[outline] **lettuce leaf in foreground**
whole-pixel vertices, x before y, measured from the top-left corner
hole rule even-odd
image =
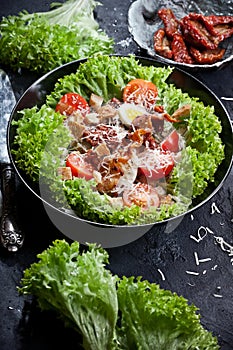
[[[83,348],[87,350],[129,350],[133,349],[150,350],[219,350],[217,339],[209,332],[202,327],[198,310],[194,305],[189,305],[186,299],[170,291],[161,289],[157,284],[132,277],[128,278],[115,276],[105,267],[108,262],[108,254],[106,250],[91,244],[86,251],[80,252],[79,242],[74,242],[70,245],[64,240],[56,240],[48,249],[38,255],[39,261],[33,264],[25,271],[18,292],[25,294],[32,294],[37,298],[40,308],[46,310],[55,310],[59,317],[63,319],[66,325],[72,327],[83,336]]]
[[[206,331],[202,326],[200,322],[200,316],[197,312],[197,308],[193,305],[189,305],[186,299],[168,290],[163,290],[156,284],[143,281],[139,277],[136,281],[133,277],[128,278],[124,277],[119,281],[117,294],[118,298],[120,314],[120,327],[117,328],[118,341],[120,345],[120,349],[138,349],[149,350],[153,349],[164,350],[210,350],[219,349],[216,340],[211,333]]]
[[[30,268],[25,271],[20,292],[26,294],[32,294],[36,296],[40,307],[45,310],[54,309],[67,325],[72,327],[83,335],[83,345],[84,349],[109,349],[114,336],[118,310],[118,305],[116,289],[116,283],[117,277],[112,275],[105,267],[108,262],[108,256],[107,252],[100,248],[96,249],[93,245],[89,245],[89,252],[81,253],[77,242],[70,245],[64,241],[55,241],[53,245],[38,255],[39,262],[32,264]]]

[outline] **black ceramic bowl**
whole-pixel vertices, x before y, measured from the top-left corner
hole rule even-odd
[[[128,20],[129,30],[135,42],[150,55],[150,56],[163,63],[175,65],[177,67],[188,71],[217,69],[227,64],[233,60],[233,37],[228,38],[220,43],[218,46],[225,49],[225,53],[222,59],[212,64],[191,64],[175,62],[175,61],[161,56],[155,53],[153,39],[153,35],[159,28],[163,28],[163,24],[157,14],[158,10],[162,8],[170,8],[178,20],[192,12],[202,14],[206,16],[214,14],[215,15],[232,15],[233,11],[233,3],[222,0],[178,0],[136,0],[131,5],[128,12]]]
[[[232,164],[233,146],[232,128],[230,119],[225,108],[218,98],[205,86],[199,81],[187,73],[175,68],[167,81],[183,91],[188,93],[191,97],[197,97],[206,105],[210,105],[214,106],[216,115],[219,117],[222,125],[222,131],[220,136],[225,147],[225,157],[215,174],[215,181],[210,183],[203,194],[193,200],[192,205],[188,211],[179,216],[164,221],[146,225],[120,226],[101,224],[82,219],[54,206],[42,196],[38,185],[31,182],[22,170],[16,164],[12,150],[14,148],[13,141],[15,137],[16,131],[13,121],[17,120],[20,114],[17,112],[25,108],[30,108],[36,105],[41,106],[45,101],[46,95],[50,94],[53,90],[56,82],[59,78],[72,73],[76,71],[80,64],[87,60],[78,60],[57,68],[42,77],[29,87],[18,102],[12,113],[8,127],[8,147],[11,160],[17,173],[22,181],[36,196],[42,200],[46,211],[55,226],[65,235],[84,244],[87,242],[95,242],[100,244],[104,247],[108,247],[121,246],[137,239],[147,232],[153,225],[165,224],[174,222],[174,226],[181,221],[184,215],[196,209],[208,201],[221,187],[229,172]],[[152,65],[158,67],[165,65],[150,59],[136,57],[141,64],[147,66]]]

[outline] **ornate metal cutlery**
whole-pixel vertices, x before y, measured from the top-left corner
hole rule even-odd
[[[16,222],[16,210],[15,191],[16,187],[14,170],[10,162],[7,147],[7,127],[11,112],[16,102],[13,90],[12,89],[10,81],[6,73],[0,69],[0,173],[1,181],[2,203],[2,209],[0,225],[0,239],[3,246],[9,250],[7,251],[15,252],[22,246],[24,239],[23,235]]]

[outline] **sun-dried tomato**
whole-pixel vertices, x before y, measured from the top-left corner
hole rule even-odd
[[[209,22],[210,23],[214,26],[221,24],[229,24],[233,25],[233,16],[229,15],[230,16],[224,16],[218,15],[220,16],[214,15],[208,15],[210,16],[206,16],[206,17]]]
[[[162,56],[173,60],[177,62],[191,64],[195,63],[200,64],[212,64],[222,59],[226,50],[219,47],[219,43],[233,35],[233,16],[219,16],[213,15],[205,16],[200,13],[191,13],[185,16],[179,21],[175,16],[172,10],[168,8],[161,8],[158,12],[158,16],[163,21],[164,27],[157,30],[154,34],[154,48],[156,53]]]
[[[222,59],[224,55],[225,51],[225,49],[218,48],[213,50],[207,50],[201,51],[196,48],[192,47],[189,49],[190,53],[195,60],[197,62],[201,64],[212,64]]]
[[[191,64],[193,63],[193,60],[189,54],[187,47],[185,43],[181,34],[175,34],[173,37],[172,45],[172,49],[174,60],[177,62],[179,62]]]
[[[184,39],[185,40],[193,46],[202,48],[207,49],[215,49],[217,48],[220,41],[219,37],[210,33],[202,22],[195,20],[190,19],[189,15],[184,17],[181,21],[181,26]]]
[[[158,15],[163,22],[165,30],[165,32],[168,38],[172,39],[173,35],[179,32],[179,22],[177,18],[175,16],[172,10],[168,8],[162,8],[158,11]]]
[[[170,43],[167,37],[166,38],[165,30],[163,29],[158,29],[154,34],[154,48],[155,52],[164,57],[169,58],[167,59],[172,59],[173,54],[171,48]]]

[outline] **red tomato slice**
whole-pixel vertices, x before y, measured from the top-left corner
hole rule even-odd
[[[76,93],[68,93],[64,95],[63,95],[59,102],[58,103],[55,109],[55,111],[67,116],[71,115],[73,112],[78,110],[82,112],[84,115],[91,110],[86,100],[80,95]]]
[[[161,144],[161,148],[165,151],[168,151],[176,153],[179,151],[179,135],[176,130],[174,130],[166,137],[167,138],[163,140]]]
[[[86,178],[84,179],[89,180],[93,178],[93,170],[94,170],[91,164],[87,163],[85,160],[85,156],[83,156],[78,152],[73,152],[69,154],[66,161],[66,166],[71,168],[71,171],[73,176],[81,178]]]
[[[151,206],[156,207],[158,207],[160,203],[159,197],[157,191],[149,185],[147,184],[139,183],[135,185],[134,189],[130,190],[125,190],[123,193],[123,201],[124,205],[129,207],[133,205],[133,204],[141,207],[145,209],[151,207]]]
[[[132,103],[139,104],[143,106],[148,109],[152,108],[155,105],[157,96],[158,96],[158,90],[156,86],[152,82],[144,80],[145,79],[134,79],[129,82],[125,87],[123,91],[123,101],[128,103]]]
[[[172,155],[168,153],[164,153],[164,160],[158,168],[158,166],[153,169],[152,170],[145,167],[142,167],[138,168],[139,174],[151,180],[157,180],[165,177],[170,174],[174,166],[174,161]]]

